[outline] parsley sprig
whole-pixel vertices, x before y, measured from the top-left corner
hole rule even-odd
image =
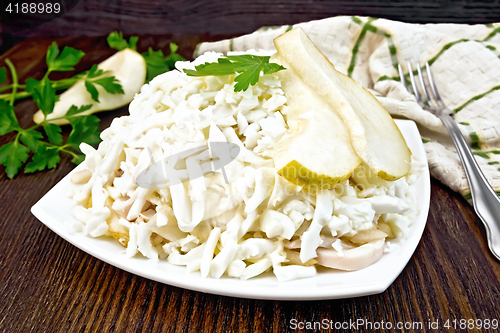
[[[13,178],[21,169],[24,164],[24,173],[30,173],[55,168],[61,159],[61,153],[66,153],[72,156],[72,162],[79,164],[84,158],[78,146],[83,142],[93,145],[100,142],[99,131],[99,118],[92,115],[85,115],[84,111],[90,109],[91,105],[85,105],[80,107],[72,106],[64,116],[48,120],[46,116],[53,112],[54,106],[58,100],[57,91],[64,90],[70,87],[78,81],[83,80],[87,91],[94,102],[99,102],[99,95],[97,86],[101,86],[106,92],[113,94],[124,94],[123,90],[118,80],[107,72],[98,69],[97,65],[93,65],[89,70],[61,80],[51,80],[49,76],[51,72],[66,71],[72,71],[86,53],[67,46],[61,51],[55,42],[48,47],[46,55],[47,71],[41,80],[29,78],[24,85],[19,82],[16,68],[9,59],[4,60],[11,74],[11,83],[0,88],[0,136],[15,132],[14,140],[0,147],[0,165],[4,166],[8,177]],[[175,62],[186,60],[176,52],[178,48],[176,44],[170,42],[170,54],[166,57],[161,50],[155,51],[151,48],[141,55],[145,58],[147,69],[147,81],[160,74],[175,68]],[[15,101],[32,97],[42,111],[45,119],[40,123],[26,129],[21,127],[14,111]],[[120,32],[113,32],[106,38],[110,47],[119,50],[130,48],[136,50],[138,36],[133,36],[127,41]],[[53,122],[66,118],[72,127],[67,139],[63,140],[62,127]],[[0,86],[6,80],[6,68],[0,68]]]
[[[136,46],[139,39],[138,36],[134,36],[130,37],[129,41],[123,38],[123,34],[122,32],[114,31],[109,34],[107,38],[108,45],[112,48],[117,50],[120,51],[126,48],[130,48],[131,49],[136,50]]]
[[[261,72],[264,74],[271,74],[285,69],[285,67],[275,63],[269,63],[270,56],[247,55],[235,55],[220,57],[216,63],[206,63],[195,66],[195,70],[188,69],[184,69],[185,73],[190,76],[223,76],[236,74],[234,81],[236,82],[234,89],[235,92],[247,90],[250,85],[255,85],[259,80]]]
[[[108,92],[114,94],[123,94],[123,90],[118,80],[107,72],[98,69],[95,65],[88,71],[76,75],[68,79],[58,80],[50,80],[49,75],[53,72],[74,70],[74,66],[84,57],[84,52],[66,46],[61,52],[55,42],[48,47],[46,57],[47,70],[41,81],[30,77],[24,85],[19,83],[17,71],[13,63],[7,58],[5,62],[11,74],[12,83],[1,88],[0,91],[12,90],[8,93],[0,95],[0,136],[15,132],[14,140],[0,147],[0,164],[4,166],[8,177],[13,178],[19,171],[25,162],[32,158],[24,167],[24,172],[29,173],[55,168],[60,160],[60,153],[66,153],[72,156],[72,162],[77,164],[84,160],[79,147],[82,141],[92,145],[100,142],[99,131],[99,117],[81,114],[86,110],[90,109],[91,105],[85,105],[80,107],[72,106],[64,116],[48,120],[46,116],[53,112],[54,106],[59,98],[56,94],[57,90],[68,88],[79,80],[84,80],[88,92],[94,101],[98,101],[98,92],[94,85],[100,85]],[[40,123],[26,129],[21,127],[14,111],[15,100],[26,98],[31,96],[43,113],[45,119]],[[61,126],[52,123],[63,118],[69,121],[72,129],[64,143]],[[1,68],[0,73],[0,85],[6,79],[6,68]]]
[[[83,106],[79,108],[72,106],[69,113],[63,117],[51,119],[51,121],[64,118],[68,119],[72,127],[72,131],[65,143],[63,143],[62,128],[58,125],[51,123],[46,119],[42,122],[27,129],[21,128],[15,115],[13,106],[3,100],[0,100],[0,135],[4,135],[12,132],[17,132],[13,141],[3,145],[0,149],[0,164],[3,164],[8,177],[13,178],[19,171],[21,167],[28,159],[31,153],[33,153],[31,161],[25,165],[24,172],[29,173],[46,169],[55,168],[59,162],[61,152],[69,154],[73,157],[71,161],[77,164],[84,160],[79,147],[80,143],[85,142],[92,145],[100,142],[99,131],[99,120],[96,116],[90,115],[82,116],[81,113],[89,109],[91,105]],[[46,141],[42,132],[35,130],[40,127],[44,129]]]
[[[148,82],[158,75],[169,71],[175,68],[175,61],[183,61],[187,60],[177,53],[178,47],[176,44],[171,42],[169,45],[170,51],[170,55],[165,56],[162,50],[155,51],[149,46],[148,51],[141,54],[145,58],[147,69],[147,75],[146,82]],[[112,48],[118,50],[129,48],[136,50],[136,46],[139,38],[135,36],[130,37],[128,42],[124,37],[121,32],[112,32],[107,38],[108,45]]]
[[[99,85],[105,89],[105,91],[111,94],[124,94],[122,87],[119,82],[115,77],[111,76],[105,76],[106,72],[97,68],[97,65],[93,65],[89,71],[88,71],[87,75],[83,77],[85,86],[87,90],[91,95],[92,99],[97,102],[99,102],[98,96],[98,92],[96,86]]]

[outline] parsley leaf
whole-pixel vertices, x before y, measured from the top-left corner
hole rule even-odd
[[[0,149],[0,164],[4,165],[8,178],[12,179],[17,173],[22,164],[28,159],[29,155],[29,149],[25,146],[21,144],[16,140],[2,146]]]
[[[37,103],[39,107],[45,115],[50,114],[53,110],[55,103],[58,99],[56,95],[56,90],[52,86],[51,82],[46,75],[41,81],[36,80],[31,78],[26,81],[27,85],[26,87],[26,91],[32,94],[33,100]]]
[[[219,58],[217,63],[206,63],[195,66],[195,70],[188,69],[184,69],[184,71],[187,75],[199,77],[204,76],[222,76],[235,74],[237,70],[236,65],[232,63],[232,62],[225,58]]]
[[[96,64],[94,64],[88,72],[87,74],[87,78],[90,79],[94,79],[99,77],[107,73],[101,69],[100,70]]]
[[[179,47],[176,44],[171,42],[169,45],[170,49],[170,53],[169,56],[166,57],[166,60],[169,66],[170,70],[175,69],[175,63],[178,61],[185,61],[186,59],[179,54],[178,55],[177,51]]]
[[[20,128],[16,117],[15,115],[13,107],[7,102],[4,100],[0,100],[0,135],[4,135],[13,131]]]
[[[49,71],[67,71],[74,70],[73,66],[77,64],[85,54],[84,52],[67,46],[64,48],[61,54],[59,54],[59,50],[56,42],[53,42],[51,46],[47,49],[46,61]]]
[[[73,105],[70,108],[66,114],[66,117],[73,116],[79,114],[88,110],[92,107],[92,104],[88,105],[84,105],[78,108],[77,106]]]
[[[260,73],[269,74],[286,69],[282,66],[275,63],[269,63],[270,56],[240,55],[233,55],[219,58],[217,63],[206,63],[196,66],[194,70],[184,69],[185,73],[190,76],[222,76],[236,74],[234,81],[236,82],[234,89],[235,92],[247,90],[250,85],[255,85],[258,81],[260,77]]]
[[[147,70],[147,76],[146,81],[148,82],[158,75],[163,73],[169,71],[170,69],[167,63],[166,63],[164,55],[162,50],[154,51],[150,46],[147,53],[141,53],[146,62]]]
[[[111,94],[124,94],[123,88],[120,84],[120,81],[113,76],[103,76],[109,72],[98,69],[97,65],[93,65],[89,71],[86,78],[84,78],[85,82],[85,86],[94,101],[99,102],[98,97],[99,93],[97,89],[96,84],[104,88],[105,91]]]
[[[93,84],[89,81],[86,80],[85,83],[84,83],[87,90],[90,94],[93,100],[99,103],[98,94],[99,96],[99,94],[94,84]]]
[[[125,41],[127,40],[123,38],[123,33],[121,32],[114,31],[109,34],[107,38],[108,45],[112,48],[117,50],[119,51],[128,48],[135,50],[136,50],[136,45],[138,41],[139,37],[135,36],[130,37],[129,42]]]
[[[45,131],[50,142],[57,145],[61,145],[63,140],[61,133],[61,127],[57,125],[50,123],[44,123],[43,127]],[[72,105],[66,114],[65,118],[71,122],[71,118],[83,117],[80,114],[90,109],[93,105],[84,105],[79,108],[74,105]],[[77,123],[79,121],[74,121],[73,123]],[[98,124],[97,126],[97,132],[98,130]]]
[[[51,169],[56,167],[60,160],[60,156],[58,148],[52,147],[48,147],[41,145],[32,159],[25,167],[24,171],[27,173],[32,173],[37,171],[41,171],[47,168]]]
[[[99,134],[99,118],[90,114],[89,116],[74,117],[69,119],[70,124],[73,127],[71,131],[67,141],[67,145],[80,152],[79,146],[83,141],[91,145],[99,143],[101,140]]]
[[[73,163],[78,165],[78,164],[82,163],[85,159],[85,155],[79,154],[75,154],[74,156],[73,154],[73,159],[70,161]]]
[[[32,152],[36,152],[40,143],[39,139],[42,139],[43,137],[41,133],[33,130],[23,130],[20,134],[20,139]]]
[[[2,67],[0,70],[0,83],[1,85],[4,81],[6,77],[6,71],[5,67]]]
[[[113,76],[108,76],[110,77],[103,77],[92,81],[92,83],[98,84],[99,85],[103,87],[106,91],[107,92],[111,94],[124,94],[124,92],[122,86],[120,85],[120,81]]]
[[[43,124],[43,128],[46,134],[49,141],[50,142],[56,145],[61,145],[63,141],[63,138],[61,133],[62,131],[61,127],[55,124],[51,123],[44,122]]]
[[[54,42],[48,47],[46,55],[46,62],[49,68],[55,61],[55,60],[59,54],[59,50],[58,46],[56,42]]]
[[[147,82],[151,81],[156,76],[169,71],[175,68],[175,61],[186,61],[183,57],[177,53],[178,47],[175,43],[170,43],[170,54],[165,57],[162,50],[155,51],[150,47],[148,48],[148,52],[142,53],[142,55],[146,61],[147,71]]]

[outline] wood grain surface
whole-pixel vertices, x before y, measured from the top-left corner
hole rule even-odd
[[[74,167],[66,155],[57,169],[30,175],[21,174],[11,181],[0,169],[0,332],[286,332],[293,331],[293,320],[300,322],[329,321],[343,323],[363,319],[373,322],[410,323],[422,322],[425,328],[431,322],[439,321],[440,331],[482,331],[470,329],[444,329],[445,320],[472,320],[500,319],[500,265],[487,251],[484,228],[465,199],[436,181],[432,180],[432,194],[429,216],[422,240],[408,265],[387,291],[377,295],[339,300],[317,301],[267,301],[226,297],[191,291],[162,284],[131,274],[100,261],[71,245],[46,227],[30,213],[30,207]],[[10,58],[18,68],[21,82],[30,77],[41,78],[44,69],[45,50],[52,40],[37,39],[21,42],[0,57],[0,67],[4,66],[4,59]],[[59,45],[67,45],[84,50],[87,54],[76,70],[81,71],[106,58],[112,53],[102,37],[58,39]],[[141,37],[139,47],[140,52],[151,46],[167,50],[169,41],[176,41],[181,47],[179,52],[188,58],[198,41],[228,36],[183,35]],[[23,126],[29,126],[36,108],[32,101],[24,101],[17,105],[16,112]],[[126,108],[115,111],[99,114],[103,128],[109,125],[112,118],[126,113]],[[12,137],[7,135],[0,138],[0,144],[10,141]],[[428,329],[403,329],[408,332],[432,331]],[[336,331],[348,332],[355,331],[350,328]]]

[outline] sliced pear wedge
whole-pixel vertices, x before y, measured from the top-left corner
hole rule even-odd
[[[332,108],[321,98],[314,93],[297,75],[293,69],[277,72],[282,80],[282,87],[287,98],[287,108],[285,113],[289,129],[282,139],[276,145],[274,155],[275,167],[279,174],[288,180],[298,185],[307,187],[311,189],[329,188],[348,179],[356,167],[360,164],[361,160],[355,152],[351,144],[349,135],[342,121]],[[288,65],[276,54],[272,60],[286,66]]]
[[[344,123],[348,130],[353,148],[374,173],[386,180],[395,180],[407,174],[410,168],[411,154],[401,133],[389,114],[373,95],[352,79],[336,70],[331,63],[314,44],[301,28],[295,28],[274,39],[279,56],[302,80],[305,84],[327,102],[337,113]]]
[[[99,64],[97,68],[108,71],[120,81],[124,94],[113,94],[107,93],[101,86],[96,85],[99,95],[99,103],[94,101],[84,85],[84,81],[78,81],[72,86],[60,95],[59,101],[55,103],[54,111],[46,117],[48,120],[64,116],[72,105],[79,107],[85,105],[93,104],[90,109],[82,113],[82,115],[88,115],[96,112],[116,109],[125,105],[131,102],[135,94],[139,92],[146,79],[146,64],[142,55],[135,51],[127,48],[116,53]],[[41,123],[44,119],[44,115],[40,109],[33,117],[34,123]],[[59,125],[70,123],[65,119],[57,119],[52,122]]]

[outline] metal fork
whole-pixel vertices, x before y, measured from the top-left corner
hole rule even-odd
[[[425,110],[429,111],[441,119],[448,131],[456,147],[459,156],[464,167],[469,184],[474,208],[477,214],[485,226],[488,244],[491,253],[500,261],[500,199],[488,182],[478,165],[469,146],[460,131],[457,124],[451,116],[452,112],[443,103],[435,85],[430,68],[429,64],[426,62],[426,70],[429,83],[434,99],[430,96],[428,88],[424,80],[420,66],[417,62],[417,69],[419,80],[427,102],[427,105],[422,98],[419,92],[410,62],[407,63],[408,69],[412,87],[418,104]],[[409,91],[407,86],[402,67],[398,65],[399,74],[402,82],[407,90]]]

